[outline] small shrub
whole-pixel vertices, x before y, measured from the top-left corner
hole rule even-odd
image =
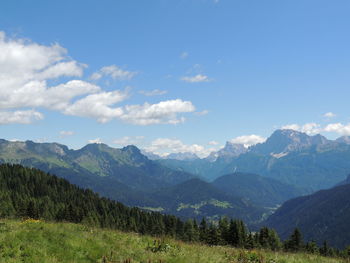
[[[158,239],[154,240],[152,245],[148,245],[147,248],[147,250],[154,252],[152,253],[163,252],[168,252],[171,248],[171,246],[163,240],[156,240]]]

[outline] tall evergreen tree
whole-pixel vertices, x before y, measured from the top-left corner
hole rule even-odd
[[[302,235],[299,229],[297,228],[295,228],[289,239],[285,242],[285,246],[286,250],[295,252],[300,251],[304,248],[304,245]]]

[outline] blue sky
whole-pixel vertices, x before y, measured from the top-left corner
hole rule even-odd
[[[59,142],[74,148],[82,147],[89,141],[98,139],[114,147],[119,147],[130,143],[161,153],[176,151],[191,151],[203,156],[229,140],[250,144],[261,141],[278,128],[287,127],[313,134],[320,132],[330,138],[350,134],[349,88],[350,84],[350,1],[299,0],[253,1],[219,0],[79,1],[31,1],[5,0],[0,3],[0,80],[0,120],[1,138],[11,139]]]

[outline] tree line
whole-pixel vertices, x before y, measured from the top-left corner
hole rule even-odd
[[[118,202],[102,197],[88,189],[81,189],[65,180],[33,168],[27,168],[20,165],[2,164],[0,168],[0,218],[24,218],[43,219],[53,221],[64,221],[83,224],[94,227],[99,227],[129,231],[156,236],[167,236],[189,242],[199,242],[211,245],[227,245],[240,248],[252,249],[257,248],[273,250],[282,250],[294,252],[301,252],[316,253],[326,256],[337,256],[350,257],[350,247],[342,251],[330,247],[326,241],[320,248],[314,241],[304,243],[301,232],[296,228],[290,238],[282,242],[276,232],[272,229],[265,227],[256,232],[250,232],[242,220],[222,218],[216,223],[208,222],[203,218],[199,223],[192,219],[185,221],[171,215],[166,215],[156,212],[150,212],[137,208],[130,208]]]

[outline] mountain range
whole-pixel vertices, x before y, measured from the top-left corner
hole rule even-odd
[[[244,152],[237,154],[233,153],[232,156],[220,156],[218,152],[216,153],[217,157],[214,162],[211,158],[206,159],[188,160],[184,161],[167,159],[156,161],[172,169],[183,171],[198,175],[211,181],[223,175],[238,172],[252,173],[275,179],[282,182],[296,186],[309,192],[331,187],[345,179],[350,170],[350,150],[349,137],[342,137],[335,140],[329,140],[321,135],[310,136],[304,133],[292,130],[277,130],[264,142],[250,147]]]
[[[244,219],[249,225],[265,219],[271,214],[284,202],[292,198],[311,193],[320,189],[347,183],[346,178],[350,170],[350,145],[345,137],[332,141],[320,135],[310,136],[304,133],[291,130],[277,130],[263,143],[247,148],[228,142],[223,149],[211,157],[202,159],[182,153],[173,159],[150,160],[136,147],[131,145],[117,150],[104,144],[89,144],[77,151],[57,143],[16,142],[0,140],[0,163],[14,163],[37,168],[63,178],[83,188],[91,189],[104,196],[131,206],[137,206],[147,210],[171,214],[184,218],[205,218],[216,219],[224,215]]]
[[[238,196],[233,193],[223,193],[214,186],[199,179],[193,180],[196,176],[186,172],[173,170],[147,158],[134,146],[128,146],[121,149],[112,148],[104,144],[89,144],[78,150],[72,150],[63,145],[55,143],[36,143],[31,141],[21,142],[15,142],[0,140],[0,163],[13,163],[40,169],[63,178],[83,188],[91,189],[106,197],[122,202],[127,205],[142,207],[143,209],[177,215],[186,218],[190,217],[200,219],[204,216],[210,218],[218,218],[224,215],[245,219],[249,222],[255,222],[261,220],[264,215],[272,213],[270,209],[253,204],[247,196]]]

